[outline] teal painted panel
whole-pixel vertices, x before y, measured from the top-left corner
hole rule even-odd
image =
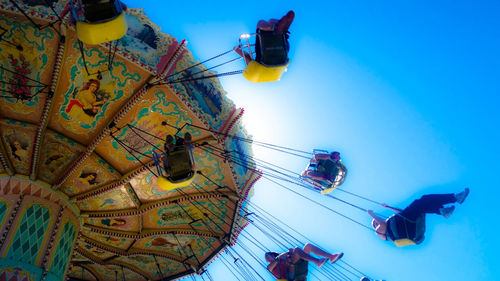
[[[66,269],[66,268],[72,248],[74,239],[76,234],[74,225],[69,222],[64,225],[63,229],[59,238],[59,242],[55,252],[53,260],[50,266],[50,270],[49,271],[62,278]]]
[[[7,203],[3,202],[0,202],[0,228],[3,224],[4,219],[7,214],[8,208]]]
[[[49,210],[41,205],[31,205],[26,211],[23,216],[7,253],[6,258],[34,265],[39,254],[43,242],[46,235],[50,220],[50,215]]]

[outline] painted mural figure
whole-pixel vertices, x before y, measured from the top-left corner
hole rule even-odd
[[[88,123],[92,122],[94,117],[99,111],[105,102],[107,102],[109,98],[109,94],[102,90],[99,90],[101,86],[99,80],[91,79],[86,83],[85,83],[79,92],[77,87],[73,93],[74,99],[70,100],[70,101],[65,111],[67,113],[72,117]]]
[[[82,173],[78,179],[79,182],[85,185],[91,186],[89,185],[94,185],[98,184],[97,179],[97,173],[93,172],[85,173],[82,172]]]
[[[65,160],[64,156],[61,154],[57,154],[57,151],[56,154],[50,155],[45,162],[45,166],[46,164],[48,168],[51,173],[55,172],[57,168],[63,164]]]
[[[13,139],[9,144],[11,148],[11,152],[13,157],[18,160],[20,161],[24,161],[26,160],[28,155],[28,151],[27,149],[28,145],[24,145],[17,139]]]

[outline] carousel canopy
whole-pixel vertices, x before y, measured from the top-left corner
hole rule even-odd
[[[242,112],[227,97],[217,79],[190,79],[193,73],[207,72],[205,67],[197,62],[184,43],[164,33],[144,15],[141,9],[125,9],[124,14],[128,28],[125,36],[118,40],[90,46],[78,40],[70,4],[67,0],[53,1],[32,0],[18,1],[1,0],[0,5],[0,76],[1,84],[0,113],[0,179],[4,179],[1,187],[28,182],[49,188],[67,201],[77,213],[80,227],[65,276],[76,279],[95,280],[115,280],[117,272],[127,280],[153,280],[178,278],[200,270],[227,246],[233,244],[246,221],[242,214],[250,189],[259,176],[246,158],[250,153],[249,137],[239,121]],[[166,135],[183,135],[188,131],[193,137],[196,176],[189,186],[165,192],[158,186],[152,158],[152,150],[162,151]],[[240,161],[226,161],[228,152]]]

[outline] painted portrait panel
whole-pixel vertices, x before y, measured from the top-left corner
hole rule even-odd
[[[110,165],[101,158],[94,154],[92,154],[66,181],[63,185],[62,190],[69,196],[74,196],[104,185],[120,178],[120,174]]]
[[[35,126],[20,122],[11,120],[0,120],[0,126],[2,129],[2,136],[6,151],[10,161],[14,167],[17,173],[25,175],[29,174],[31,168],[33,147],[33,142],[36,132],[36,128]]]
[[[78,158],[78,156],[86,149],[72,140],[64,136],[47,129],[40,152],[40,165],[39,174],[42,179],[50,183],[52,183],[67,170],[68,166]]]
[[[82,50],[85,55],[85,61],[83,60],[76,38],[70,38],[74,41],[67,40],[64,61],[60,72],[52,109],[52,117],[48,125],[83,143],[87,143],[106,125],[109,120],[138,89],[149,75],[146,71],[122,58],[118,55],[114,56],[114,61],[109,65],[109,51],[104,47],[84,45]],[[67,36],[75,36],[73,33]]]

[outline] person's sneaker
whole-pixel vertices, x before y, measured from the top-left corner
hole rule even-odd
[[[278,33],[283,33],[287,32],[290,26],[294,19],[295,15],[296,14],[292,11],[289,11],[288,13],[279,20],[276,26],[275,32]]]
[[[461,204],[464,202],[467,197],[469,193],[469,188],[465,188],[465,190],[459,193],[455,194],[455,197],[458,203]]]
[[[455,208],[455,206],[450,206],[452,207],[444,207],[439,209],[441,215],[445,217],[445,218],[449,218],[453,212]]]
[[[334,254],[332,258],[330,258],[330,261],[332,264],[336,262],[342,258],[344,254],[344,253],[341,252],[341,253]]]

